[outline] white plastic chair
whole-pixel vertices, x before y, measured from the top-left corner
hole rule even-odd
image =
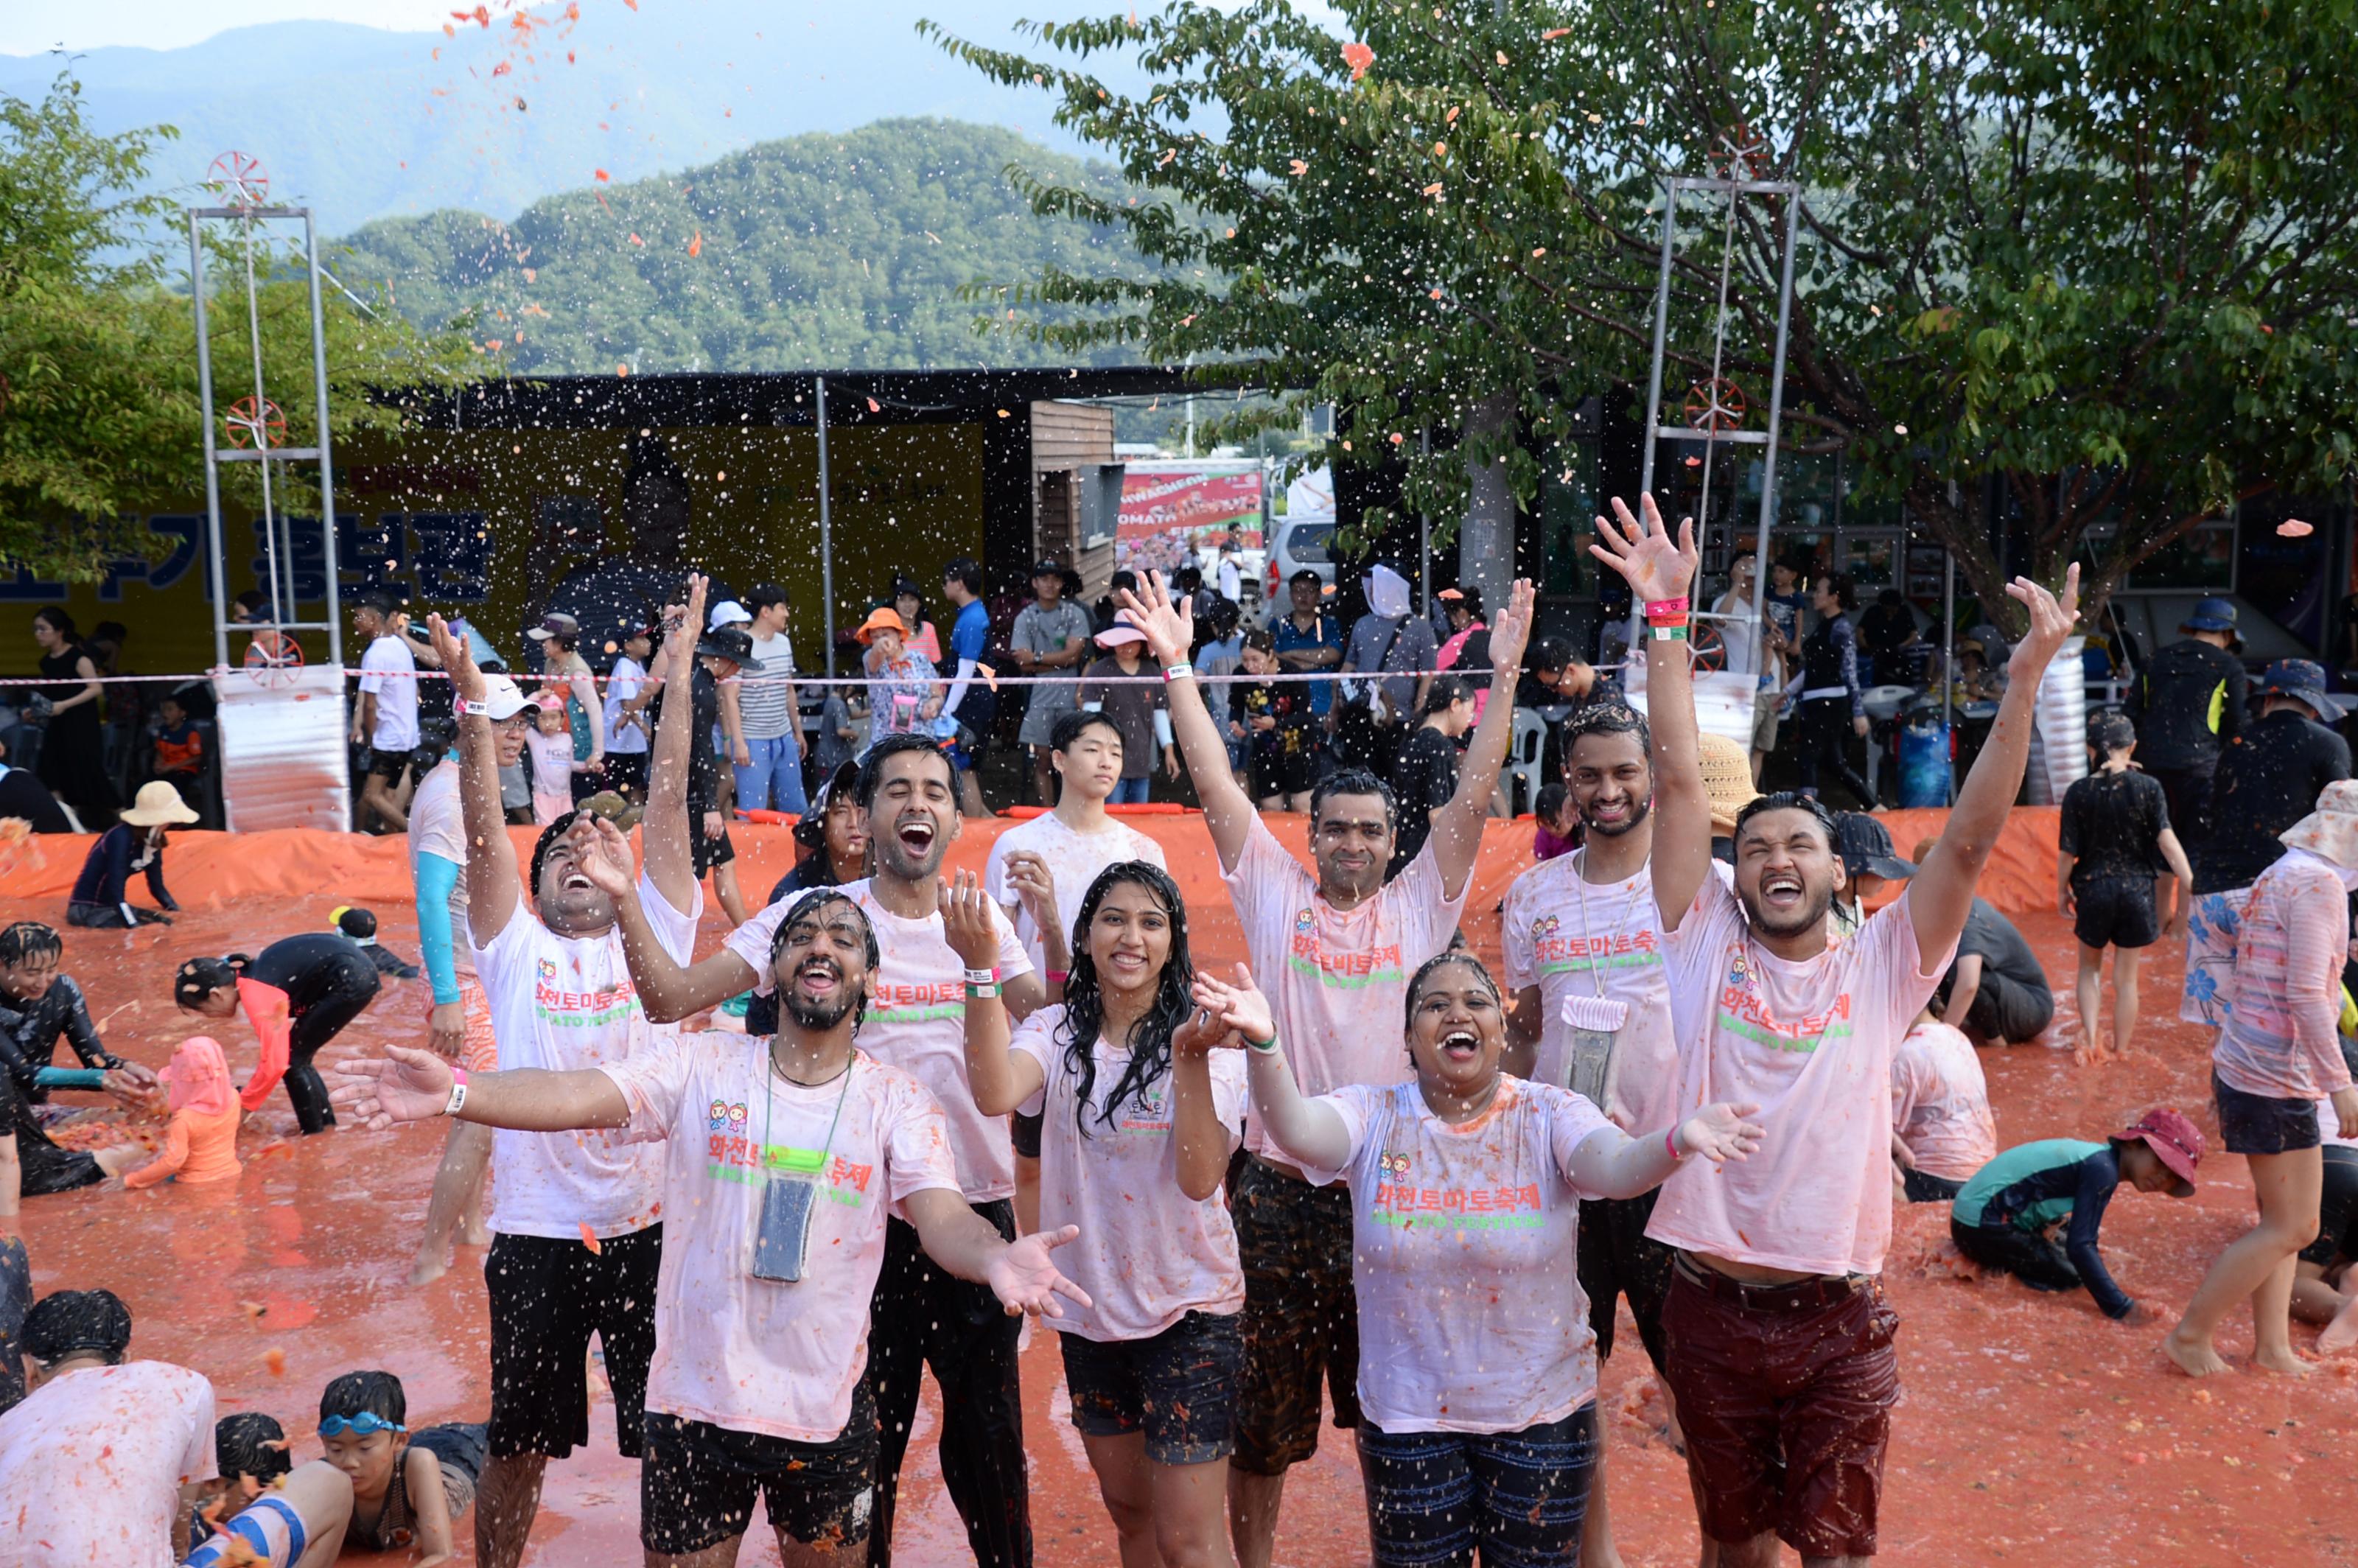
[[[1514,713],[1510,751],[1504,772],[1509,794],[1508,806],[1512,813],[1535,809],[1536,797],[1542,782],[1542,763],[1547,741],[1547,724],[1536,712],[1520,708]],[[1493,697],[1512,696],[1508,691],[1495,694]]]

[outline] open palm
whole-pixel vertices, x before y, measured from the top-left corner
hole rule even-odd
[[[2073,563],[2068,568],[2061,598],[2027,578],[2018,577],[2006,586],[2006,593],[2026,606],[2030,626],[2009,657],[2009,676],[2014,683],[2037,682],[2069,636],[2078,613],[2080,565]]]
[[[1747,1119],[1758,1112],[1758,1105],[1720,1103],[1708,1106],[1682,1124],[1681,1136],[1688,1153],[1702,1155],[1716,1163],[1731,1160],[1742,1161],[1757,1151],[1765,1136],[1765,1128]]]
[[[1650,493],[1641,497],[1642,520],[1617,496],[1611,503],[1618,523],[1599,515],[1596,519],[1598,543],[1589,548],[1596,558],[1628,581],[1634,594],[1641,601],[1672,600],[1685,597],[1700,563],[1692,518],[1682,519],[1674,542]]]
[[[334,1070],[343,1080],[330,1092],[331,1104],[352,1113],[371,1130],[383,1130],[397,1123],[429,1119],[443,1114],[450,1098],[454,1077],[450,1065],[431,1052],[388,1044],[382,1058],[353,1058],[337,1065]]]
[[[1117,605],[1142,633],[1159,662],[1166,665],[1184,661],[1193,643],[1193,614],[1188,597],[1174,600],[1160,571],[1150,571],[1139,591],[1121,590],[1115,595]]]
[[[1079,1236],[1079,1227],[1068,1225],[1054,1232],[1035,1232],[1021,1237],[995,1257],[987,1268],[988,1281],[1010,1316],[1029,1314],[1055,1318],[1065,1315],[1056,1297],[1062,1295],[1085,1306],[1094,1305],[1086,1291],[1057,1271],[1051,1255],[1053,1249],[1068,1244]]]

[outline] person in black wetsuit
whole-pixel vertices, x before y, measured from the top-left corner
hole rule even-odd
[[[2205,1143],[2200,1131],[2180,1113],[2162,1107],[2102,1143],[2063,1139],[2040,1141],[2003,1152],[1966,1183],[1952,1203],[1952,1236],[1962,1253],[1975,1263],[2013,1273],[2037,1291],[2063,1292],[2085,1286],[2106,1316],[2143,1323],[2153,1318],[2115,1285],[2103,1261],[2097,1238],[2104,1214],[2118,1184],[2125,1179],[2139,1190],[2190,1197]],[[2050,1233],[2058,1225],[2069,1226],[2061,1246]]]
[[[178,906],[165,885],[162,869],[168,826],[193,824],[199,817],[168,783],[157,780],[142,786],[133,806],[120,813],[116,824],[102,834],[91,849],[69,898],[68,924],[92,928],[126,928],[146,924],[170,924],[168,914],[129,903],[126,894],[130,873],[143,871],[150,892],[163,911],[177,912]]]
[[[72,978],[59,972],[63,942],[56,929],[38,922],[18,922],[0,930],[0,1067],[5,1067],[5,1105],[0,1105],[0,1137],[14,1136],[23,1195],[42,1195],[92,1184],[114,1173],[117,1162],[59,1148],[49,1138],[37,1108],[48,1102],[52,1087],[40,1082],[40,1070],[52,1065],[56,1042],[64,1037],[84,1071],[107,1075],[106,1082],[67,1086],[142,1093],[156,1085],[154,1074],[105,1050],[88,1012],[83,994]],[[137,1162],[141,1152],[131,1145],[122,1145],[120,1165]]]
[[[229,1018],[243,1009],[260,1044],[259,1065],[239,1097],[246,1111],[256,1110],[283,1076],[302,1134],[313,1134],[335,1124],[328,1091],[312,1063],[317,1052],[355,1019],[375,997],[381,985],[378,968],[366,952],[339,932],[313,932],[281,939],[250,958],[243,955],[188,960],[175,975],[174,1000],[181,1009],[213,1018]]]
[[[2353,776],[2353,756],[2346,740],[2329,726],[2342,718],[2347,698],[2326,693],[2324,669],[2313,661],[2288,659],[2270,664],[2253,696],[2260,714],[2223,747],[2210,783],[2208,836],[2190,850],[2196,896],[2250,887],[2286,850],[2277,836],[2310,812],[2328,784]]]

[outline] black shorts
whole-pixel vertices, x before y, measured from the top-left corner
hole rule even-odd
[[[1029,1115],[1016,1111],[1011,1119],[1011,1141],[1014,1154],[1037,1161],[1041,1156],[1044,1115]]]
[[[1975,1038],[2021,1044],[2037,1038],[2053,1019],[2052,991],[2045,985],[2028,986],[1985,965],[1963,1025],[1964,1033]],[[1936,992],[1944,1010],[1956,972],[1952,967]]]
[[[826,1543],[829,1550],[860,1546],[870,1537],[880,1448],[880,1428],[872,1393],[864,1376],[857,1386],[846,1428],[831,1444],[806,1444],[767,1434],[744,1433],[659,1411],[647,1413],[645,1454],[642,1473],[642,1542],[647,1552],[672,1555],[699,1552],[747,1531],[757,1493],[773,1529],[802,1544]]]
[[[406,750],[378,750],[372,748],[369,754],[368,773],[373,776],[383,778],[390,784],[397,785],[412,764],[414,752]]]
[[[1577,1276],[1590,1303],[1591,1324],[1599,1359],[1610,1357],[1616,1328],[1617,1297],[1627,1296],[1647,1355],[1658,1373],[1664,1368],[1664,1340],[1660,1314],[1669,1291],[1675,1249],[1645,1236],[1659,1193],[1658,1189],[1629,1199],[1583,1200],[1579,1205],[1576,1255]]]
[[[2097,876],[2073,886],[2075,936],[2085,947],[2144,948],[2158,941],[2161,925],[2157,910],[2154,879],[2148,877]]]
[[[2283,1098],[2250,1094],[2229,1087],[2213,1072],[2212,1087],[2224,1148],[2231,1153],[2269,1155],[2318,1147],[2322,1142],[2314,1102],[2299,1098]]]
[[[1146,1457],[1152,1463],[1175,1465],[1203,1464],[1227,1457],[1234,1449],[1237,1392],[1245,1357],[1239,1316],[1191,1312],[1160,1334],[1143,1340],[1095,1341],[1069,1332],[1060,1335],[1074,1426],[1087,1436],[1120,1436],[1143,1432]]]
[[[704,803],[692,800],[688,804],[689,833],[692,861],[695,875],[699,881],[712,871],[734,861],[735,854],[725,820],[720,834],[716,838],[707,836],[703,829],[702,817],[712,807]]]
[[[1964,1182],[1910,1168],[1903,1173],[1903,1190],[1906,1200],[1912,1204],[1952,1202],[1964,1186]]]
[[[1247,1292],[1242,1322],[1247,1360],[1240,1386],[1233,1467],[1249,1475],[1276,1476],[1315,1454],[1320,1427],[1322,1382],[1337,1428],[1356,1428],[1360,1415],[1356,1386],[1359,1350],[1353,1270],[1353,1224],[1349,1193],[1341,1184],[1315,1188],[1249,1156],[1232,1165],[1228,1195]]]
[[[579,1239],[496,1234],[484,1266],[491,1322],[492,1382],[488,1444],[493,1458],[535,1454],[560,1459],[589,1440],[587,1357],[593,1332],[601,1345],[605,1373],[614,1399],[618,1450],[626,1457],[640,1456],[646,1379],[654,1346],[654,1302],[661,1254],[661,1225],[603,1240],[594,1253]]]
[[[1264,749],[1256,748],[1249,757],[1248,771],[1250,792],[1256,801],[1278,795],[1307,794],[1314,783],[1314,760],[1307,750],[1290,753],[1274,747]]]
[[[2323,1267],[2331,1266],[2337,1259],[2358,1260],[2358,1149],[2329,1144],[2323,1150],[2323,1183],[2320,1200],[2320,1224],[2318,1237],[2298,1255],[2303,1260]]]

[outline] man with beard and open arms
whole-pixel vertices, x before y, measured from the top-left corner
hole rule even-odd
[[[1390,789],[1366,771],[1337,772],[1313,791],[1310,821],[1314,879],[1272,836],[1229,768],[1223,728],[1207,711],[1188,664],[1193,619],[1153,574],[1141,594],[1122,594],[1122,608],[1145,634],[1168,681],[1172,719],[1242,926],[1253,972],[1266,989],[1303,1095],[1315,1097],[1352,1084],[1395,1085],[1412,1076],[1397,1037],[1410,975],[1451,943],[1512,728],[1512,703],[1490,703],[1467,751],[1455,794],[1435,815],[1425,848],[1390,884],[1384,881],[1398,823]],[[1340,1427],[1357,1425],[1358,1342],[1352,1271],[1352,1215],[1348,1195],[1336,1187],[1314,1187],[1252,1120],[1245,1139],[1251,1156],[1229,1193],[1247,1290],[1243,1325],[1247,1360],[1228,1490],[1236,1553],[1245,1568],[1268,1568],[1286,1470],[1316,1453],[1323,1377]],[[1506,684],[1516,678],[1531,622],[1533,590],[1520,580],[1491,631],[1492,670]]]
[[[648,1380],[640,1532],[650,1568],[704,1568],[734,1562],[759,1495],[788,1568],[854,1568],[868,1562],[880,1435],[869,1367],[870,1301],[885,1261],[887,1224],[909,1225],[930,1260],[990,1297],[994,1314],[1061,1315],[1057,1293],[1087,1306],[1088,1297],[1056,1271],[1049,1250],[1077,1237],[1076,1227],[1009,1243],[963,1201],[941,1106],[916,1080],[854,1046],[877,978],[878,938],[860,906],[837,889],[803,892],[779,923],[766,969],[781,996],[779,1028],[769,1041],[720,1032],[667,1038],[625,1060],[575,1072],[500,1071],[458,1085],[449,1065],[430,1053],[390,1047],[385,1059],[349,1063],[340,1099],[374,1127],[444,1115],[550,1135],[572,1129],[611,1129],[626,1138],[664,1141],[664,1190],[671,1230],[654,1298],[657,1350]],[[631,897],[630,847],[619,829],[602,821],[584,866],[611,896]],[[674,705],[659,727],[655,779],[684,771],[686,705]],[[648,848],[668,881],[694,886],[677,784],[670,849]]]
[[[869,820],[875,874],[839,889],[873,928],[880,951],[861,1044],[877,1062],[909,1074],[943,1106],[960,1189],[968,1206],[1003,1238],[1013,1239],[1013,1162],[1007,1119],[982,1117],[967,1085],[963,1010],[968,983],[999,987],[1010,1012],[1022,1018],[1044,1001],[1042,984],[1005,914],[991,905],[1001,941],[996,968],[972,971],[947,944],[941,911],[943,860],[961,827],[955,773],[946,753],[924,735],[888,735],[867,753],[856,795]],[[981,1568],[1029,1568],[1032,1548],[1017,1357],[1020,1325],[1002,1313],[990,1288],[930,1260],[918,1227],[895,1218],[886,1224],[883,1262],[875,1284],[868,1361],[883,1435],[875,1478],[870,1562],[889,1563],[898,1476],[916,1409],[921,1365],[931,1367],[944,1400],[940,1458],[944,1479]],[[774,903],[734,931],[721,951],[686,969],[645,932],[633,898],[617,905],[637,983],[652,1017],[676,1020],[758,985],[770,989],[772,946],[791,905]],[[667,866],[671,845],[686,846],[685,804],[652,795],[644,827],[651,873]]]
[[[1944,971],[1972,903],[1974,886],[2022,780],[2037,687],[2076,613],[2078,568],[2068,569],[2061,599],[2020,578],[2006,589],[2028,611],[2028,629],[2010,658],[2011,687],[1939,841],[1902,895],[1845,938],[1833,935],[1827,911],[1844,873],[1824,808],[1797,794],[1764,795],[1737,817],[1734,889],[1710,873],[1709,804],[1703,785],[1685,629],[1697,558],[1691,521],[1674,543],[1649,495],[1642,523],[1617,499],[1618,524],[1599,518],[1596,557],[1626,578],[1646,611],[1657,825],[1651,864],[1681,1060],[1680,1105],[1753,1101],[1768,1136],[1743,1166],[1684,1165],[1665,1182],[1647,1234],[1679,1250],[1662,1314],[1668,1374],[1684,1435],[1706,1561],[1722,1568],[1774,1568],[1781,1537],[1810,1564],[1851,1564],[1872,1557],[1890,1411],[1898,1395],[1896,1321],[1878,1283],[1891,1224],[1889,1062]]]
[[[1634,1135],[1671,1124],[1679,1103],[1678,1055],[1651,875],[1653,774],[1647,720],[1624,704],[1611,701],[1579,709],[1563,726],[1568,795],[1586,830],[1582,849],[1541,863],[1517,876],[1504,901],[1502,940],[1507,982],[1516,991],[1503,1067],[1516,1076],[1574,1090],[1587,1098],[1623,1132]],[[1646,1236],[1659,1188],[1631,1198],[1580,1201],[1576,1265],[1600,1358],[1613,1353],[1617,1298],[1626,1295],[1645,1351],[1660,1379],[1664,1368],[1660,1313],[1671,1278],[1671,1249]],[[1614,1568],[1619,1562],[1606,1511],[1602,1424],[1584,1527],[1581,1561],[1594,1568]]]
[[[614,1399],[618,1449],[629,1458],[641,1455],[643,1402],[655,1341],[654,1302],[661,1252],[662,1152],[600,1130],[547,1131],[532,1125],[494,1134],[493,1240],[484,1266],[491,1320],[490,1448],[476,1509],[476,1560],[489,1568],[515,1568],[536,1511],[546,1462],[589,1441],[587,1357],[592,1334],[600,1340]],[[428,618],[436,649],[452,683],[458,719],[471,949],[495,1033],[501,1067],[561,1074],[623,1064],[648,1048],[654,1033],[632,987],[611,895],[589,874],[597,842],[594,817],[575,812],[547,826],[535,847],[527,901],[500,802],[493,704],[470,649],[437,617]],[[691,886],[682,904],[644,884],[634,902],[641,936],[684,958],[691,950],[699,903]],[[427,1052],[447,1087],[466,1076]]]

